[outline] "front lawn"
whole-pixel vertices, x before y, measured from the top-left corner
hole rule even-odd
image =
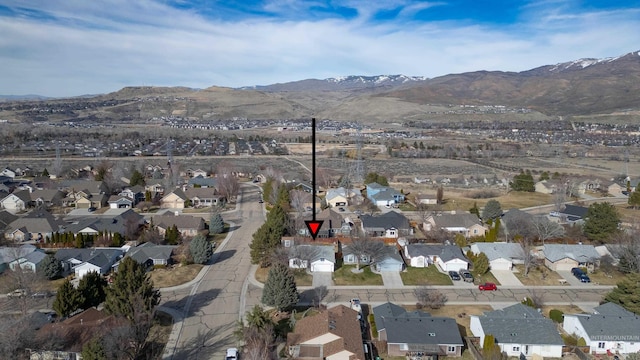
[[[383,285],[383,281],[381,275],[377,274],[374,274],[368,266],[360,267],[361,272],[356,273],[352,272],[352,269],[355,269],[355,265],[344,265],[338,269],[334,271],[333,276],[335,285]]]
[[[621,281],[625,278],[625,274],[616,270],[606,271],[600,269],[596,269],[593,273],[588,273],[589,278],[590,278],[592,283],[602,285],[617,285],[617,283]]]
[[[453,285],[452,281],[448,275],[440,272],[434,264],[425,268],[411,267],[407,267],[406,270],[400,273],[402,279],[404,284],[412,286],[423,285]]]
[[[474,272],[472,270],[472,273],[474,277],[474,284],[482,284],[488,282],[489,282],[493,283],[497,285],[501,285],[500,283],[490,271],[482,275],[478,275]]]
[[[165,268],[156,268],[149,272],[150,277],[153,282],[155,288],[161,288],[174,286],[183,284],[194,279],[203,267],[203,264],[192,264],[188,265],[177,265]]]
[[[532,267],[529,272],[527,276],[524,275],[524,265],[514,265],[517,271],[513,273],[520,281],[523,285],[528,286],[553,286],[560,285],[559,280],[563,278],[557,273],[551,270],[546,267],[541,265],[536,267]]]

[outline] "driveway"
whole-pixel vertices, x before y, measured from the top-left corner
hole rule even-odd
[[[399,272],[393,271],[384,271],[379,273],[381,274],[383,280],[384,286],[384,287],[388,289],[391,288],[402,288],[405,286],[404,285]]]
[[[317,271],[312,273],[312,286],[315,288],[320,286],[324,286],[329,287],[334,285],[332,278],[332,273],[330,272],[323,272]]]
[[[561,271],[557,271],[557,272],[560,276],[566,280],[569,285],[574,286],[588,285],[587,283],[583,283],[574,276],[573,275],[570,270],[565,271],[559,270]]]
[[[491,272],[494,276],[501,286],[518,287],[522,287],[523,285],[519,280],[513,273],[511,270],[491,270]]]

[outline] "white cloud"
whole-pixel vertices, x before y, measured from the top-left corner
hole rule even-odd
[[[36,20],[26,17],[3,17],[0,23],[0,79],[0,94],[17,94],[34,93],[53,96],[65,96],[114,91],[126,85],[163,85],[201,87],[254,85],[344,75],[404,74],[434,77],[446,74],[478,70],[505,70],[518,71],[583,57],[608,57],[638,50],[640,17],[637,10],[567,14],[531,7],[524,16],[526,22],[499,27],[463,25],[453,22],[418,23],[404,20],[374,23],[366,19],[381,8],[370,3],[385,3],[389,9],[405,2],[346,1],[340,4],[358,9],[360,16],[354,20],[333,19],[309,21],[284,21],[254,18],[226,22],[210,20],[192,11],[181,11],[153,1],[116,1],[108,8],[97,6],[95,1],[38,2],[39,9],[55,16],[60,20]],[[280,0],[269,5],[276,9],[290,6],[290,1]],[[405,15],[420,10],[426,3],[405,10]]]

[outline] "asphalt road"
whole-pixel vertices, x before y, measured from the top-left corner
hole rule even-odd
[[[259,204],[259,187],[243,183],[236,210],[223,215],[226,222],[232,223],[233,234],[220,246],[202,278],[190,286],[177,287],[173,290],[163,290],[161,306],[173,310],[172,314],[184,317],[175,338],[175,344],[168,345],[172,353],[164,357],[174,359],[223,359],[225,348],[239,344],[233,334],[240,314],[244,314],[245,307],[241,294],[251,268],[249,246],[253,234],[264,221],[263,204]]]

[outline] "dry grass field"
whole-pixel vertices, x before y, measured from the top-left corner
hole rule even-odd
[[[555,286],[560,285],[559,280],[563,278],[557,273],[548,269],[544,266],[532,267],[526,277],[524,274],[524,265],[515,265],[517,272],[514,273],[516,277],[520,280],[523,285],[528,286]]]
[[[203,267],[201,264],[192,264],[183,266],[179,265],[169,268],[159,268],[155,269],[149,273],[154,285],[156,288],[169,287],[183,284],[191,280],[193,280]]]

